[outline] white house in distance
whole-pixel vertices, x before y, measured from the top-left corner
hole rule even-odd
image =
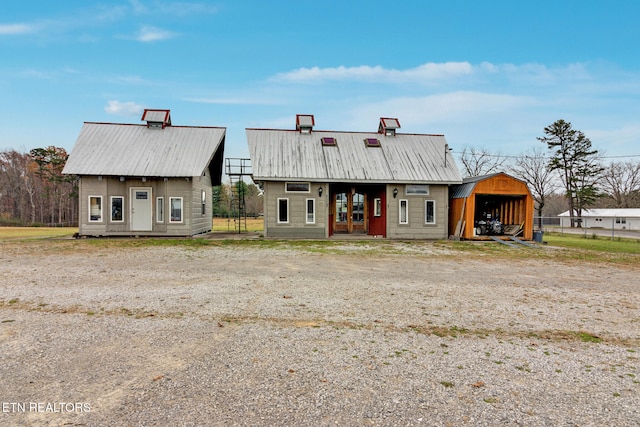
[[[613,208],[609,209],[588,209],[582,211],[581,220],[581,227],[586,228],[598,228],[628,230],[640,231],[640,208]],[[569,210],[558,215],[560,218],[560,225],[563,227],[571,227],[571,216]]]
[[[62,173],[79,177],[79,236],[190,236],[212,231],[212,186],[221,184],[224,145],[226,132],[224,127],[172,126],[169,110],[155,110],[147,109],[142,116],[143,124],[125,124],[85,122]]]
[[[448,237],[449,184],[461,184],[462,179],[443,135],[397,133],[401,123],[396,118],[381,118],[376,132],[356,132],[316,130],[314,115],[296,115],[296,129],[246,129],[254,180],[264,190],[264,229],[266,237],[322,238],[336,235],[355,234],[392,238],[439,239]]]

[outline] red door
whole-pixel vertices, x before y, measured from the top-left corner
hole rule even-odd
[[[376,192],[368,200],[369,230],[369,235],[376,235],[386,237],[386,195],[384,188]]]

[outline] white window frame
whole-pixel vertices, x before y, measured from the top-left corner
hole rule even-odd
[[[123,223],[124,221],[125,204],[125,200],[124,196],[111,196],[110,199],[110,222],[115,223]],[[120,214],[121,218],[120,220],[115,220],[113,216],[113,204],[115,199],[121,199],[121,210]]]
[[[156,198],[156,223],[164,223],[164,197],[160,196]]]
[[[409,214],[408,199],[400,199],[399,202],[399,215],[398,219],[399,223],[400,224],[404,225],[409,224]],[[404,204],[405,214],[404,222],[402,219],[403,204]]]
[[[374,198],[374,217],[378,217],[382,216],[382,199],[380,198]]]
[[[425,200],[425,224],[428,225],[435,225],[436,223],[436,201],[434,200]],[[429,203],[433,205],[432,209],[433,215],[433,221],[429,222],[428,219],[428,207]]]
[[[316,222],[316,202],[314,198],[307,198],[305,202],[305,216],[306,224],[315,224]],[[313,211],[309,212],[309,204],[311,201],[312,210]],[[310,217],[311,214],[311,219]]]
[[[201,190],[201,215],[206,215],[206,192],[203,188],[203,190]]]
[[[430,196],[430,188],[428,184],[407,184],[405,187],[405,195]]]
[[[285,192],[288,193],[310,193],[311,189],[310,182],[285,182]],[[294,189],[289,189],[289,185],[294,186],[304,185],[307,187],[306,190],[302,190],[293,188]]]
[[[177,224],[178,223],[183,223],[184,221],[184,202],[183,197],[170,197],[170,202],[169,206],[170,210],[170,218],[169,222]],[[179,201],[180,207],[180,220],[174,220],[172,215],[173,205],[173,201],[175,200]]]
[[[89,195],[88,198],[88,222],[99,223],[99,222],[103,222],[103,196],[99,195]],[[98,219],[92,219],[92,207],[91,203],[92,199],[96,199],[99,200],[99,214]]]
[[[289,224],[290,210],[289,198],[277,198],[276,215],[277,223],[280,224]],[[282,221],[281,219],[280,210],[281,203],[282,201],[286,202],[286,220]]]

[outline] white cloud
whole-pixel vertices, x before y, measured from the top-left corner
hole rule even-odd
[[[14,35],[27,34],[35,32],[39,28],[35,25],[29,24],[0,24],[0,35]]]
[[[536,102],[532,97],[489,93],[461,91],[431,95],[420,97],[398,97],[375,103],[368,103],[358,106],[351,112],[356,121],[360,121],[366,117],[370,123],[373,118],[386,116],[399,118],[404,127],[419,128],[429,124],[459,122],[464,123],[465,120],[477,120],[482,117],[511,113],[518,109],[534,105]]]
[[[635,155],[639,154],[640,136],[640,125],[635,122],[630,124],[623,124],[621,127],[609,129],[584,129],[583,131],[587,137],[591,140],[595,148],[602,152],[606,155],[609,150],[616,152],[626,152]]]
[[[227,105],[274,105],[278,103],[275,99],[246,98],[238,97],[231,97],[229,98],[184,98],[184,101],[196,103],[210,104]]]
[[[148,15],[153,13],[165,15],[178,16],[183,16],[199,14],[213,14],[218,12],[218,8],[209,4],[201,2],[173,2],[155,1],[143,2],[139,0],[130,0],[129,2],[134,13]]]
[[[551,68],[541,64],[529,63],[519,65],[511,64],[493,64],[486,61],[476,65],[466,62],[450,62],[438,63],[430,62],[412,68],[404,69],[397,69],[366,65],[351,67],[342,66],[323,68],[318,67],[302,68],[280,73],[269,79],[275,82],[298,83],[335,81],[369,83],[401,84],[405,83],[427,85],[432,84],[455,83],[475,86],[493,81],[503,85],[506,80],[519,86],[525,83],[539,86],[557,84],[560,80],[574,83],[589,82],[592,78],[586,64],[579,63],[571,64],[561,67]]]
[[[177,33],[151,26],[143,26],[133,38],[135,40],[142,42],[153,42],[173,38],[177,36]]]
[[[473,66],[467,62],[447,62],[445,63],[426,63],[417,67],[405,70],[390,69],[379,66],[367,66],[347,67],[343,66],[327,68],[314,67],[310,68],[301,68],[276,75],[272,80],[290,81],[299,82],[321,80],[351,80],[374,81],[383,81],[395,83],[418,81],[438,80],[467,75],[473,73]]]
[[[104,109],[106,113],[124,116],[134,116],[139,115],[143,112],[144,108],[142,105],[132,102],[122,102],[115,100],[109,100],[106,107]]]

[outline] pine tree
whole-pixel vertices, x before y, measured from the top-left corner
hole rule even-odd
[[[546,136],[536,138],[540,141],[547,144],[548,149],[554,151],[549,163],[550,170],[558,170],[564,187],[569,204],[572,228],[575,224],[573,218],[582,216],[582,211],[594,203],[598,196],[596,182],[603,169],[598,162],[598,151],[592,148],[591,141],[580,131],[573,129],[571,123],[560,119],[543,129]]]

